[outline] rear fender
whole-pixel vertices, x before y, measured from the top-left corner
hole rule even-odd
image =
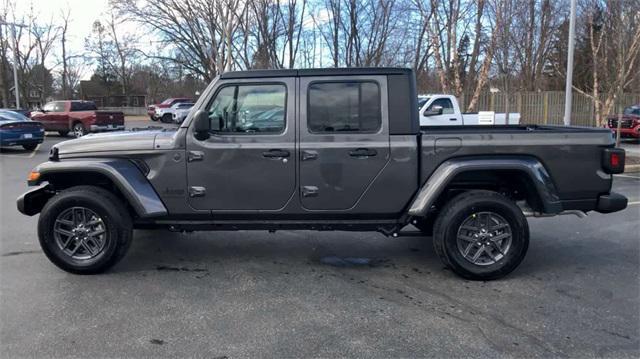
[[[468,171],[513,170],[525,173],[530,180],[546,214],[556,214],[562,211],[562,206],[555,186],[550,176],[540,161],[533,157],[527,156],[510,156],[497,158],[463,158],[451,159],[441,164],[422,187],[409,208],[409,215],[420,217],[426,216],[427,212],[454,177],[459,174]]]

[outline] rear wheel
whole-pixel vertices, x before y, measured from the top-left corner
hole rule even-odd
[[[66,190],[50,199],[42,210],[38,224],[38,233],[41,246],[46,256],[58,267],[69,272],[79,274],[93,274],[103,272],[117,263],[125,254],[130,244],[132,236],[132,226],[131,219],[127,210],[115,196],[102,188],[91,186],[78,186]]]
[[[86,133],[86,131],[82,123],[78,122],[76,122],[75,124],[74,122],[72,129],[74,137],[79,138],[85,135]]]
[[[38,144],[33,143],[35,144],[25,144],[21,146],[26,150],[31,151],[32,151],[36,149],[38,145]]]
[[[150,119],[155,122],[156,121],[159,119],[154,116],[150,116]]]
[[[443,262],[456,273],[465,278],[476,280],[488,280],[501,278],[515,269],[523,260],[527,251],[529,242],[529,234],[528,223],[521,210],[514,202],[498,193],[489,191],[470,191],[455,197],[444,206],[434,225],[434,249]]]

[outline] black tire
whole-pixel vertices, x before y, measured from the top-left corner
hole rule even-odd
[[[167,113],[168,114],[163,114],[163,116],[161,118],[161,122],[165,123],[169,123],[173,122],[173,119],[171,114]]]
[[[132,238],[132,220],[129,213],[116,196],[104,189],[93,186],[76,186],[63,191],[56,195],[47,202],[40,214],[38,225],[38,232],[40,244],[45,254],[56,266],[68,272],[78,274],[94,274],[103,272],[113,266],[123,258],[129,248]],[[55,237],[54,230],[58,217],[71,208],[81,207],[92,211],[100,217],[102,229],[104,233],[104,244],[99,252],[89,259],[77,259],[64,252]]]
[[[151,121],[155,121],[153,122],[159,121],[157,120],[159,119],[154,116],[150,116]]]
[[[73,135],[75,138],[79,138],[87,134],[86,130],[81,122],[75,122],[72,127],[72,131]]]
[[[58,134],[63,137],[66,137],[68,135],[69,131],[67,130],[65,131],[58,131]]]
[[[521,263],[525,256],[529,245],[529,232],[528,223],[520,208],[514,202],[498,193],[490,191],[474,190],[459,195],[450,200],[443,208],[435,222],[433,243],[435,251],[446,266],[462,277],[473,280],[491,280],[501,278],[513,271]],[[511,239],[509,247],[501,257],[490,264],[475,264],[464,256],[463,250],[459,248],[458,237],[462,225],[468,219],[482,213],[491,213],[496,214],[508,224],[511,235]],[[486,246],[493,252],[492,246]],[[486,243],[491,243],[488,238]]]
[[[25,150],[32,151],[36,149],[38,145],[39,144],[35,143],[33,144],[25,144],[21,146],[25,149]]]

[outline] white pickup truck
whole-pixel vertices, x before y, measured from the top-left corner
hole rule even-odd
[[[507,123],[507,114],[503,113],[495,113],[491,111],[483,111],[476,113],[462,113],[457,100],[455,96],[442,94],[433,94],[429,95],[418,95],[418,105],[420,117],[420,127],[437,126],[468,125],[517,125],[520,121],[520,113],[509,113]]]

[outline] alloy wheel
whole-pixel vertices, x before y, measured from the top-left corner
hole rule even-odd
[[[464,220],[459,228],[457,235],[457,246],[460,253],[466,260],[476,265],[484,266],[493,264],[505,257],[511,247],[512,239],[512,232],[511,227],[507,221],[497,213],[491,212],[480,212],[472,214]]]
[[[55,221],[54,230],[54,238],[60,250],[67,255],[76,260],[88,260],[97,256],[104,250],[107,240],[107,233],[106,226],[102,218],[92,210],[84,207],[73,207],[65,210],[58,215]]]

